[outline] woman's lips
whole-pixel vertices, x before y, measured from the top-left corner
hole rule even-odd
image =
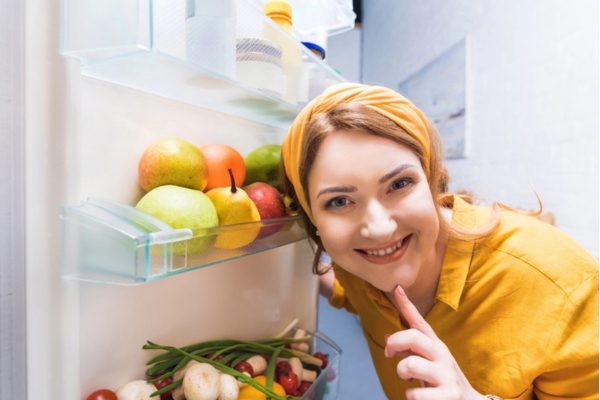
[[[372,263],[379,264],[384,264],[396,261],[402,257],[405,253],[410,241],[412,234],[403,239],[403,240],[387,248],[378,250],[362,250],[358,249],[354,251],[368,261]]]

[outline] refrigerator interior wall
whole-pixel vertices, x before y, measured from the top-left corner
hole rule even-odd
[[[141,349],[146,340],[177,346],[217,338],[259,339],[273,336],[295,318],[299,318],[301,326],[308,330],[316,330],[317,291],[316,282],[309,269],[312,251],[304,241],[280,248],[136,286],[127,286],[64,280],[67,308],[62,311],[68,339],[60,356],[62,367],[69,377],[60,394],[65,398],[83,398],[94,390],[105,387],[115,390],[122,384],[134,379],[144,379],[144,364],[152,354]],[[237,149],[244,155],[261,144],[281,142],[284,131],[271,127],[79,75],[73,66],[69,75],[71,90],[69,105],[75,148],[68,156],[74,187],[69,188],[73,195],[72,202],[90,197],[103,197],[134,205],[144,194],[137,182],[137,165],[140,155],[149,144],[162,137],[178,137],[199,145],[217,142],[227,144]]]

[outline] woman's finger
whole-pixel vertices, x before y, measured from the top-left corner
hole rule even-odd
[[[437,400],[441,399],[448,398],[448,394],[443,390],[439,388],[425,387],[416,387],[407,389],[405,393],[407,400]]]
[[[399,310],[409,324],[409,327],[417,330],[423,333],[430,338],[438,338],[435,333],[406,295],[402,287],[399,284],[394,291],[395,300],[400,310]]]
[[[439,383],[436,378],[439,372],[436,374],[435,367],[432,362],[421,357],[417,356],[409,356],[398,363],[397,368],[397,372],[400,378],[409,381],[416,379],[425,383],[421,386],[437,386]]]
[[[434,360],[437,353],[435,344],[430,337],[419,331],[413,328],[398,332],[388,337],[386,341],[386,346],[384,350],[386,357],[395,357],[393,356],[407,357],[411,355],[416,355],[424,358],[428,360]]]

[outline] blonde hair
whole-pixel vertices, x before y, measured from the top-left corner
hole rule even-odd
[[[391,140],[407,147],[417,155],[424,170],[430,170],[428,182],[440,224],[440,229],[451,237],[465,241],[471,241],[483,239],[490,236],[499,225],[501,209],[515,210],[496,202],[492,206],[492,216],[486,225],[477,229],[468,229],[448,222],[441,216],[441,208],[452,208],[448,191],[449,175],[444,163],[441,137],[433,124],[429,121],[427,131],[430,143],[430,156],[427,160],[421,145],[416,139],[391,120],[362,104],[349,102],[338,105],[327,112],[314,114],[307,125],[302,144],[299,168],[300,181],[309,205],[308,178],[320,146],[324,139],[333,132],[344,130],[355,130]],[[313,261],[313,273],[323,275],[326,271],[319,269],[319,261],[324,248],[315,226],[303,209],[299,207],[308,236],[316,245],[315,257]],[[291,181],[286,176],[282,158],[280,171],[283,193],[297,203],[296,194]],[[463,191],[455,194],[471,203],[471,197],[468,193]],[[541,205],[537,214],[541,213]]]

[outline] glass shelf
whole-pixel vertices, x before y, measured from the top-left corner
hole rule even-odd
[[[91,77],[265,124],[286,129],[305,104],[332,84],[344,82],[344,78],[318,58],[312,52],[263,14],[260,2],[248,0],[114,0],[63,0],[61,31],[61,54],[80,59],[81,74]],[[255,44],[243,46],[240,42],[249,43],[246,39],[259,39],[275,45],[268,50]]]
[[[69,279],[125,285],[136,285],[229,260],[264,251],[305,239],[306,235],[299,217],[291,217],[203,229],[174,229],[161,221],[131,206],[108,200],[91,198],[77,206],[66,206],[61,209],[63,244],[62,276]],[[221,242],[221,248],[216,247]]]

